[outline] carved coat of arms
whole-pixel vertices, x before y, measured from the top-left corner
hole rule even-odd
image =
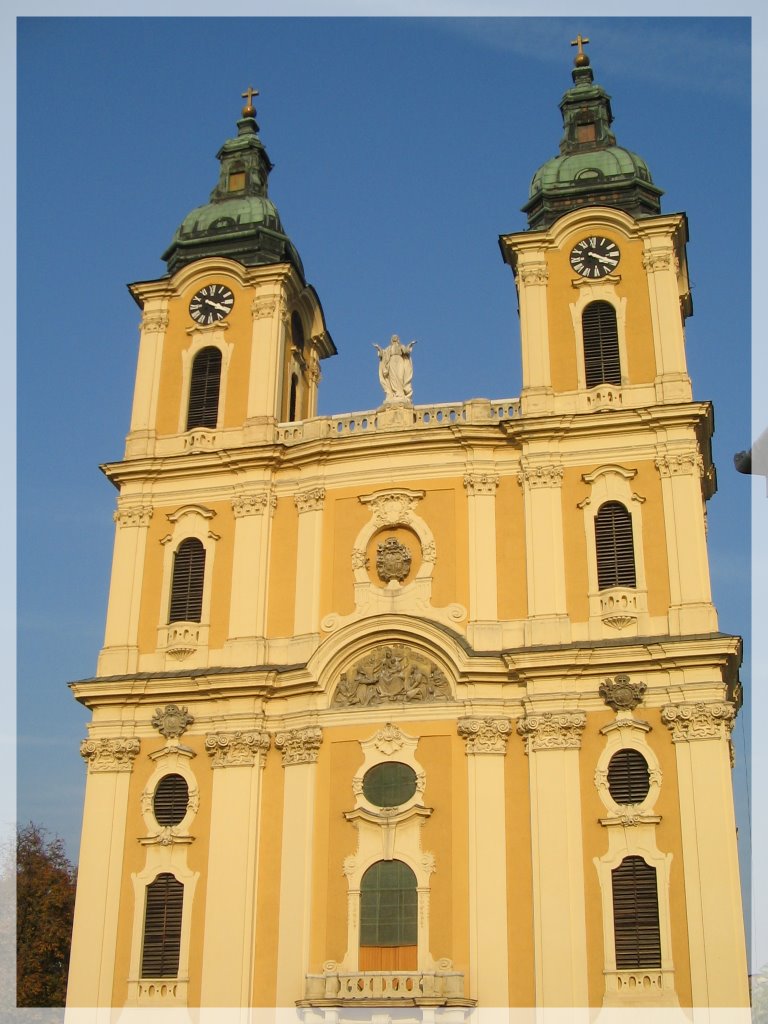
[[[384,583],[388,583],[392,580],[403,581],[409,574],[412,561],[412,556],[409,548],[395,537],[389,537],[377,546],[376,566],[379,577]]]

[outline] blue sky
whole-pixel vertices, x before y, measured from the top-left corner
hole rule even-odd
[[[689,368],[696,398],[714,401],[719,492],[708,505],[713,587],[723,629],[749,637],[749,481],[732,471],[732,454],[750,445],[750,27],[748,19],[666,18],[581,18],[22,18],[18,34],[18,650],[19,820],[34,819],[64,837],[71,857],[77,857],[84,773],[78,750],[87,719],[65,682],[91,675],[102,640],[111,556],[115,492],[96,467],[121,457],[128,427],[140,313],[124,285],[164,275],[161,255],[186,212],[205,201],[217,178],[216,151],[234,133],[245,87],[254,85],[260,133],[274,164],[269,190],[319,296],[340,355],[325,363],[319,403],[322,414],[374,408],[381,400],[373,342],[384,344],[392,333],[416,340],[414,396],[416,403],[518,395],[520,387],[519,337],[513,277],[498,253],[498,235],[526,228],[521,207],[534,169],[556,153],[561,131],[558,101],[570,84],[571,38],[586,35],[596,79],[611,94],[617,141],[644,156],[663,195],[662,211],[688,213],[694,313],[687,326]],[[750,723],[743,713],[734,733],[739,755],[735,772],[742,844],[750,829],[745,751]],[[742,677],[749,697],[752,677],[747,661]]]

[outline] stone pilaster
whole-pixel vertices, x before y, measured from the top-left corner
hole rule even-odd
[[[473,641],[475,649],[498,649],[497,621],[498,615],[496,528],[496,493],[500,479],[497,472],[472,470],[464,476],[464,485],[467,492],[469,539],[469,621],[473,629]],[[483,635],[487,633],[487,643],[483,643]]]
[[[267,609],[267,585],[272,518],[277,502],[275,495],[267,487],[237,494],[231,501],[235,522],[229,633],[226,647],[231,656],[243,663],[260,663],[264,655]]]
[[[222,731],[206,734],[205,749],[212,760],[213,776],[203,951],[201,1000],[205,1006],[250,1006],[252,994],[252,974],[255,951],[255,932],[257,889],[257,856],[261,823],[261,807],[262,771],[270,741],[268,733],[258,728],[239,731]]]
[[[517,723],[517,732],[524,739],[528,756],[531,816],[536,1005],[544,1007],[574,1007],[588,1005],[586,946],[584,940],[586,926],[579,763],[579,753],[586,715],[582,712],[564,710],[540,711],[533,709]]]
[[[504,768],[507,743],[512,727],[510,720],[504,716],[465,717],[457,722],[458,733],[466,742],[468,780],[470,973],[470,995],[485,1007],[506,1007],[509,1003],[509,982],[505,798]]]
[[[316,486],[296,494],[294,498],[299,517],[298,530],[294,627],[294,635],[300,636],[319,631],[319,625],[323,508],[326,493],[324,487]]]
[[[152,505],[139,501],[120,501],[113,515],[116,526],[104,645],[99,657],[98,674],[107,675],[136,671],[138,667],[138,632],[148,532],[153,513]]]

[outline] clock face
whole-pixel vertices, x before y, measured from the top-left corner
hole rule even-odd
[[[193,320],[202,325],[212,324],[225,318],[232,310],[234,303],[234,295],[228,287],[220,284],[210,284],[199,290],[192,298],[189,305],[189,313]]]
[[[577,273],[586,278],[602,278],[615,271],[620,259],[620,251],[616,243],[605,237],[597,235],[580,240],[572,249],[570,255],[570,265]]]

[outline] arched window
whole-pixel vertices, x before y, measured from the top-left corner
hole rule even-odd
[[[205,550],[201,541],[196,538],[186,538],[179,546],[174,556],[169,617],[169,623],[184,621],[189,622],[201,622],[205,561]]]
[[[614,801],[618,804],[634,804],[641,803],[648,794],[650,787],[649,769],[647,761],[639,751],[631,748],[623,748],[615,753],[610,760],[607,773],[609,792]]]
[[[612,872],[612,884],[616,970],[630,970],[640,968],[657,968],[661,966],[660,932],[656,869],[639,856],[627,856]]]
[[[221,377],[222,355],[218,348],[211,346],[201,349],[194,359],[192,367],[186,430],[199,427],[213,428],[217,426]]]
[[[294,372],[291,376],[290,387],[289,410],[288,420],[293,423],[296,419],[298,388],[298,375]]]
[[[361,880],[360,905],[360,970],[414,970],[417,965],[417,921],[418,901],[416,876],[408,865],[399,860],[383,860],[375,863],[366,871]]]
[[[145,978],[163,978],[176,977],[178,973],[180,948],[184,885],[169,873],[162,873],[147,887],[141,969],[141,976]]]
[[[291,326],[292,344],[299,352],[303,354],[305,339],[304,331],[301,318],[295,310],[291,316]]]
[[[600,590],[618,586],[634,588],[636,584],[636,577],[631,513],[620,502],[608,501],[601,506],[595,519],[595,536],[598,584]]]
[[[590,303],[585,307],[582,316],[582,325],[586,387],[591,388],[601,383],[621,385],[621,374],[616,311],[610,303],[601,300]]]

